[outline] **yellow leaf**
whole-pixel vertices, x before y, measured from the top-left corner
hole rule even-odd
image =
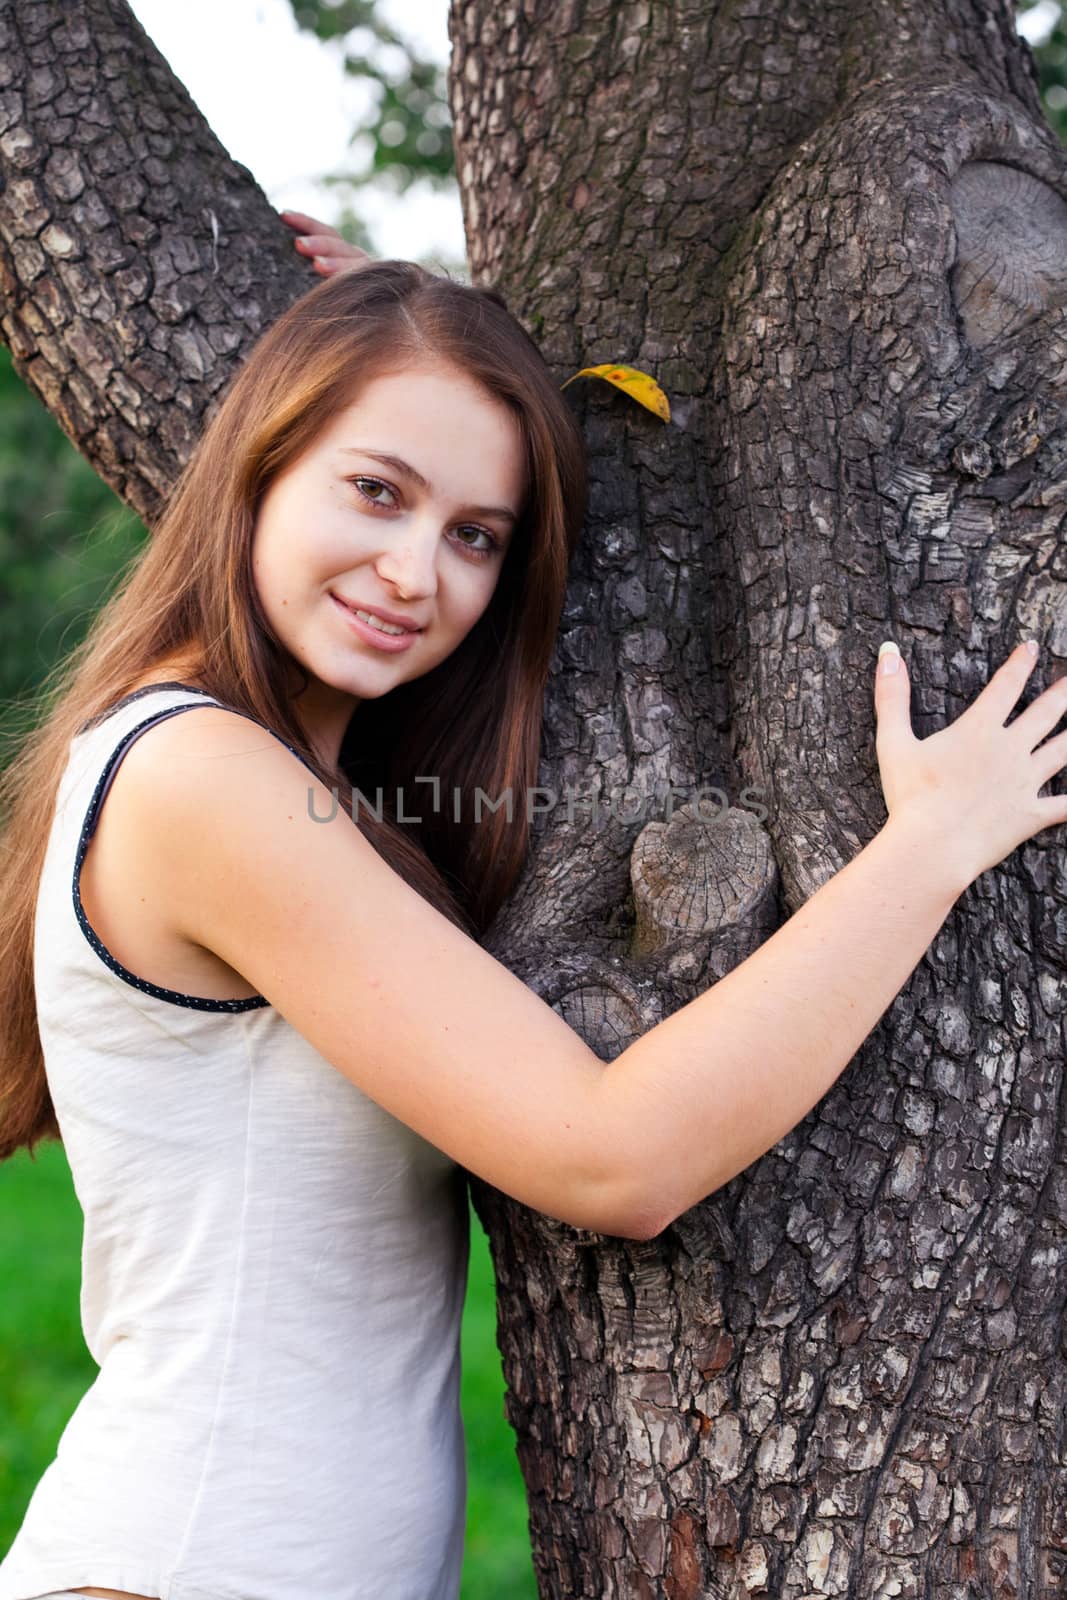
[[[652,377],[636,368],[618,364],[605,364],[582,369],[560,386],[564,388],[577,377],[588,375],[599,377],[618,388],[666,422],[671,419],[668,397]]]

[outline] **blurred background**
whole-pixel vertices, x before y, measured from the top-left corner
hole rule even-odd
[[[234,159],[249,167],[273,205],[318,216],[377,257],[398,256],[469,278],[446,98],[448,0],[226,0],[132,0],[132,8]],[[0,345],[0,766],[32,719],[32,696],[50,668],[75,645],[148,534],[76,452],[38,401],[25,389]],[[97,1371],[82,1341],[78,1312],[80,1216],[62,1149],[54,1143],[0,1165],[0,1554],[7,1549],[68,1417]],[[504,1385],[495,1340],[495,1299],[490,1258],[480,1224],[472,1212],[471,1278],[463,1332],[463,1405],[468,1437],[469,1511],[462,1600],[535,1600],[524,1491],[503,1406]],[[1023,0],[1016,9],[1019,32],[1035,49],[1046,113],[1062,139],[1067,140],[1067,32],[1060,0]]]

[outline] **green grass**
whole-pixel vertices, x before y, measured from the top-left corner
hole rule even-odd
[[[0,1166],[0,1439],[0,1552],[6,1551],[20,1523],[36,1481],[51,1460],[62,1428],[97,1370],[82,1341],[79,1312],[81,1217],[61,1145],[39,1145],[35,1161],[23,1154]],[[492,1265],[484,1232],[472,1211],[470,1281],[464,1316],[462,1402],[468,1442],[469,1493],[466,1554],[461,1600],[537,1600],[529,1547],[525,1494],[503,1405],[504,1384],[495,1339],[495,1300]]]

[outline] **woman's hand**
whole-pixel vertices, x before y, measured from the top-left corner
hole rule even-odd
[[[911,727],[909,674],[901,657],[897,672],[884,674],[885,653],[880,658],[875,687],[878,765],[890,824],[909,823],[942,861],[951,859],[964,877],[964,887],[1041,830],[1067,822],[1067,795],[1039,796],[1038,790],[1067,767],[1067,731],[1046,739],[1067,712],[1067,675],[1054,682],[1006,727],[1006,720],[1019,700],[1037,658],[1024,643],[1017,646],[957,721],[920,740]]]
[[[314,269],[319,275],[326,277],[362,266],[375,259],[365,251],[345,240],[336,229],[306,214],[285,210],[279,213],[282,221],[299,235],[294,241],[296,249],[304,255],[312,258]]]

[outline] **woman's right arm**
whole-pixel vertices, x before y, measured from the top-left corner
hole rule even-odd
[[[311,820],[330,813],[331,796],[275,738],[219,707],[168,720],[133,746],[123,761],[138,860],[166,898],[175,929],[235,967],[329,1061],[380,1105],[474,1173],[536,1210],[584,1228],[634,1238],[650,1238],[776,1143],[825,1093],[907,980],[967,883],[1042,828],[1067,821],[1067,798],[1038,796],[1037,790],[1067,763],[1067,732],[1031,753],[1067,710],[1067,680],[1059,680],[1005,728],[1034,662],[1020,646],[956,723],[920,742],[911,733],[906,674],[877,681],[878,755],[890,818],[873,840],[741,965],[605,1065],[546,1003],[431,906],[391,868],[341,810],[330,824]]]
[[[911,730],[909,678],[902,658],[896,673],[876,675],[877,754],[889,819],[865,848],[803,904],[752,956],[630,1046],[612,1065],[605,1087],[624,1128],[640,1128],[646,1168],[655,1178],[663,1226],[749,1165],[802,1119],[831,1086],[910,977],[958,898],[972,881],[1041,829],[1067,822],[1067,796],[1038,796],[1038,790],[1067,765],[1067,731],[1034,749],[1067,713],[1067,676],[1057,681],[1005,727],[1037,659],[1020,644],[957,721],[920,741]]]

